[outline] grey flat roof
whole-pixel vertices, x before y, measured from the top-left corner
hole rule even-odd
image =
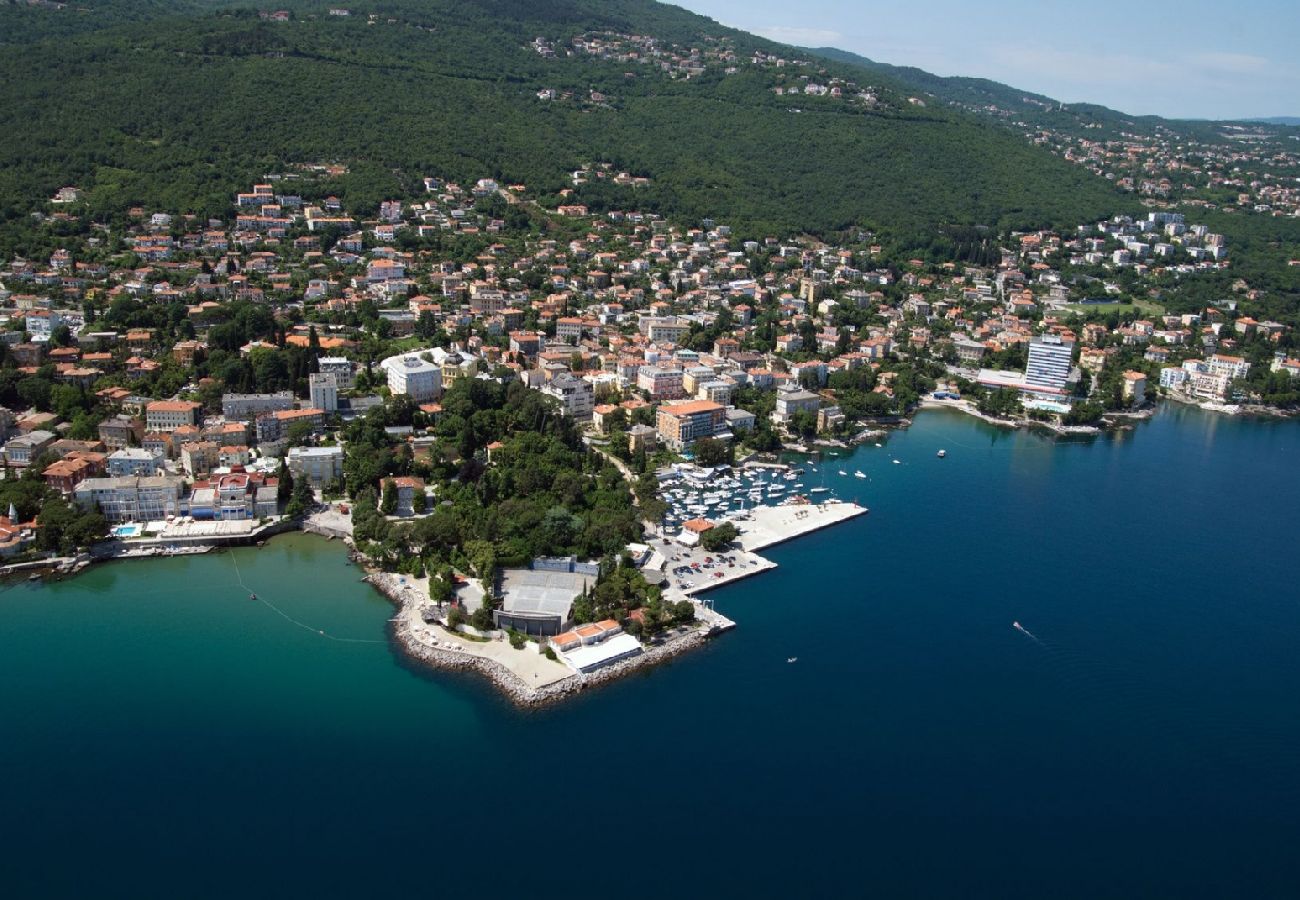
[[[542,617],[553,616],[567,621],[574,599],[593,578],[579,574],[515,569],[502,572],[503,610],[511,614]]]

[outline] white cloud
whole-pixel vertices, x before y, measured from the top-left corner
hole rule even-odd
[[[1269,60],[1261,56],[1241,53],[1215,52],[1207,52],[1194,55],[1191,59],[1191,63],[1222,72],[1238,74],[1253,74],[1262,73],[1272,68]]]
[[[819,47],[834,45],[842,40],[844,35],[836,30],[774,25],[761,27],[751,28],[754,33],[777,42],[799,46]]]

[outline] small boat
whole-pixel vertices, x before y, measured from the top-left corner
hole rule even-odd
[[[856,470],[854,473],[854,477],[861,479],[865,479],[867,477],[865,473],[860,470]]]
[[[882,444],[878,442],[877,442],[873,445],[878,448],[882,447]]]
[[[250,601],[255,601],[258,599],[256,594],[254,593],[250,593],[249,598]]]
[[[893,464],[901,464],[901,461],[897,459],[892,459]]]
[[[940,458],[946,457],[946,450],[941,449],[937,452],[937,456]]]
[[[797,657],[790,657],[786,660],[788,664],[792,664],[796,662],[797,662]]]
[[[846,471],[841,469],[842,470],[838,470],[838,474],[842,476],[846,476],[847,472]]]
[[[818,493],[823,493],[829,491],[829,489],[825,487],[816,487],[812,488],[810,492],[815,494]]]

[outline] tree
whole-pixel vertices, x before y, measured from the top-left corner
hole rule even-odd
[[[72,341],[72,336],[70,328],[65,324],[60,324],[53,329],[50,335],[49,342],[51,346],[58,347],[66,347],[71,345]]]
[[[384,480],[383,491],[380,502],[379,509],[384,516],[389,516],[395,513],[397,506],[397,488],[392,478]]]
[[[424,514],[426,507],[426,493],[422,490],[418,489],[413,492],[412,503],[412,511],[416,514]]]
[[[703,532],[700,537],[700,545],[709,551],[714,552],[722,550],[731,544],[739,534],[737,527],[732,522],[725,522]]]
[[[282,458],[277,474],[277,500],[282,506],[288,502],[291,498],[294,486],[294,479],[285,461]]]
[[[285,510],[285,515],[291,518],[296,518],[309,512],[314,505],[315,500],[313,491],[308,479],[301,479],[294,484],[289,502]]]
[[[704,437],[695,441],[692,448],[695,460],[698,465],[705,467],[711,467],[730,463],[732,458],[732,450],[729,444],[711,437]]]

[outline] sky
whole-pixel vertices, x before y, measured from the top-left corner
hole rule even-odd
[[[890,64],[915,66],[937,74],[984,77],[1067,102],[1094,102],[1133,114],[1153,114],[1171,118],[1240,118],[1300,115],[1300,0],[1184,0],[1178,3],[1098,1],[1066,4],[1050,0],[1006,0],[993,4],[956,0],[798,0],[668,0],[725,24],[785,43],[811,47],[832,46]]]

